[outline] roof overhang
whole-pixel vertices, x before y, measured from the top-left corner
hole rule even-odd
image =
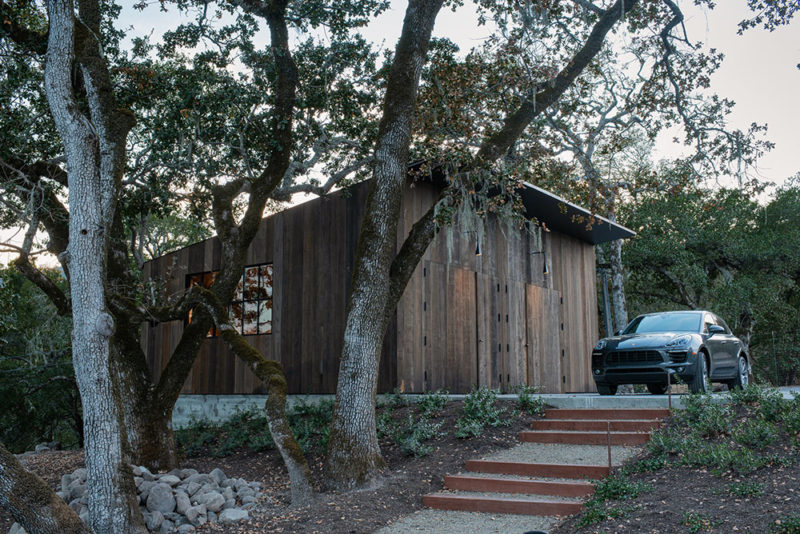
[[[542,223],[549,229],[581,240],[594,245],[635,236],[636,232],[583,208],[541,188],[524,181],[520,195],[526,210],[526,217],[535,219]],[[435,166],[422,173],[416,173],[426,162],[422,160],[409,164],[409,178],[428,181],[441,187],[447,187],[447,179],[441,167]]]
[[[595,245],[619,239],[629,238],[637,235],[634,231],[591,212],[552,193],[526,182],[520,194],[526,210],[526,216],[535,218],[551,230],[566,234],[581,240]]]

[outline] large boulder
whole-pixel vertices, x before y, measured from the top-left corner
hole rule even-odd
[[[209,491],[196,499],[198,504],[204,504],[209,512],[219,512],[223,507],[225,503],[225,499],[223,495],[215,491]]]
[[[146,503],[147,510],[151,512],[156,511],[163,513],[169,513],[174,511],[176,506],[176,500],[171,488],[168,484],[158,483],[150,489]]]
[[[249,515],[248,511],[238,508],[230,508],[222,511],[219,515],[219,523],[227,523],[236,522],[249,519]]]

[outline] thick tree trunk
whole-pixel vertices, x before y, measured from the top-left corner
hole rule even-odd
[[[174,442],[172,423],[172,405],[162,407],[151,401],[133,408],[130,413],[126,413],[126,424],[130,446],[130,461],[132,465],[144,466],[153,472],[166,472],[178,467],[177,453]]]
[[[611,269],[611,285],[613,309],[616,326],[614,331],[622,329],[628,324],[628,316],[626,302],[624,280],[624,269],[622,261],[622,240],[615,240],[610,243],[610,252],[609,256]]]
[[[375,153],[374,176],[360,235],[348,312],[327,461],[328,485],[338,489],[350,489],[364,484],[374,477],[384,464],[377,438],[375,419],[375,400],[380,352],[387,325],[385,310],[389,298],[390,276],[402,190],[406,177],[410,138],[418,85],[435,19],[441,6],[441,1],[409,0],[403,28],[390,74]]]
[[[30,534],[91,534],[89,529],[69,506],[39,477],[25,470],[13,455],[0,444],[0,507],[4,509]]]
[[[120,393],[129,447],[129,460],[131,464],[145,467],[154,472],[170,471],[178,466],[177,454],[174,443],[172,425],[172,411],[174,403],[160,401],[154,394],[155,388],[151,380],[139,339],[139,328],[129,328],[124,331],[118,330],[112,339],[111,348],[115,374],[120,387]],[[115,320],[122,324],[135,324],[125,313],[115,315]]]
[[[68,258],[73,318],[73,365],[83,404],[84,427],[90,525],[95,534],[123,534],[146,531],[138,505],[131,469],[124,454],[126,443],[122,403],[110,356],[110,340],[116,324],[107,309],[105,295],[108,240],[116,196],[116,176],[120,150],[124,150],[124,134],[121,147],[109,127],[122,128],[121,124],[105,115],[108,94],[102,92],[108,87],[94,77],[95,71],[83,68],[85,85],[94,123],[84,116],[72,92],[72,70],[76,57],[74,47],[77,41],[74,6],[70,0],[53,0],[47,4],[50,26],[45,77],[46,91],[54,121],[64,145],[67,162],[70,212]],[[86,13],[87,20],[98,13]],[[99,43],[90,44],[97,50]]]

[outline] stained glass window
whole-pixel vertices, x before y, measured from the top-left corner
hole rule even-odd
[[[271,263],[246,267],[234,292],[233,299],[229,306],[229,314],[231,325],[243,335],[262,335],[271,333],[272,325],[273,267]],[[202,283],[206,288],[210,286],[216,274],[211,272],[191,275],[187,277],[187,287],[191,287]],[[213,328],[208,335],[213,336],[219,333]],[[188,319],[191,323],[191,310]]]

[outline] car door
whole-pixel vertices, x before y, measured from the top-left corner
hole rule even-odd
[[[712,313],[715,323],[725,329],[725,333],[716,335],[713,337],[719,337],[720,343],[720,356],[718,360],[719,372],[723,373],[727,376],[733,376],[737,371],[737,359],[740,347],[738,338],[735,337],[728,326],[722,319]]]
[[[709,327],[717,324],[712,314],[706,313],[703,320],[703,336],[705,339],[705,345],[709,355],[709,377],[717,379],[720,375],[725,374],[726,358],[724,353],[725,349],[725,340],[723,334],[716,334],[712,335],[709,331]]]

